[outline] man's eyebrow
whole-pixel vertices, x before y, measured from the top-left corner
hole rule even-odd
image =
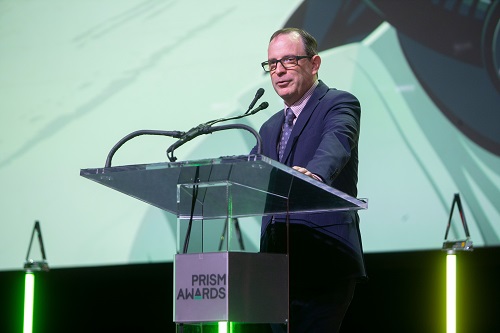
[[[295,55],[286,55],[282,57],[281,56],[280,60],[283,59],[290,57],[295,57]],[[279,59],[273,58],[267,60],[270,62],[272,61],[276,61]]]

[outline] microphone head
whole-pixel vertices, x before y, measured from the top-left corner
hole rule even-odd
[[[267,102],[262,102],[258,107],[252,110],[249,114],[252,115],[262,110],[267,108],[269,105],[269,103]]]
[[[256,93],[255,97],[257,98],[255,99],[258,99],[263,96],[263,95],[265,91],[263,88],[259,88]]]
[[[264,93],[264,89],[263,88],[259,88],[256,93],[254,98],[250,104],[246,112],[244,113],[247,114],[252,109],[257,101],[258,100],[261,98]]]

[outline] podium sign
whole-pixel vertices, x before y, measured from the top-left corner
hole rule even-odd
[[[288,297],[288,269],[287,256],[283,254],[232,252],[208,252],[204,253],[178,254],[175,258],[175,266],[174,293],[175,297],[174,322],[181,323],[215,322],[222,321],[254,323],[285,323],[287,319]]]

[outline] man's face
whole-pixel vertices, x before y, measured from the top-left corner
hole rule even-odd
[[[270,72],[270,76],[272,81],[273,86],[278,95],[284,100],[287,105],[291,105],[301,98],[306,91],[311,87],[315,80],[315,76],[319,67],[319,56],[315,56],[311,59],[306,58],[298,60],[298,65],[288,69],[284,68],[282,64],[278,62],[275,70]],[[302,56],[306,55],[302,41],[299,35],[295,33],[279,35],[272,40],[268,47],[268,60],[272,60],[281,59],[287,56]]]

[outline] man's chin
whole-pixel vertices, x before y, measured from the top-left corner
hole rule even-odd
[[[292,93],[289,87],[281,88],[276,86],[274,87],[276,92],[281,98],[285,100],[292,95]]]

